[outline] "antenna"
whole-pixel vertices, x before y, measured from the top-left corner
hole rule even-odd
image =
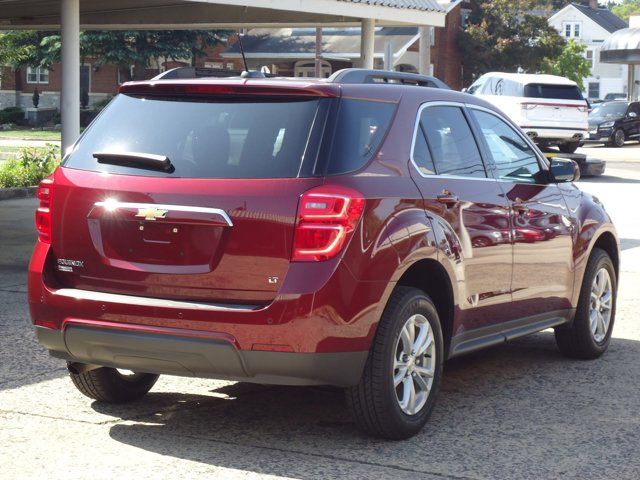
[[[244,50],[242,41],[243,33],[239,33],[238,37],[238,41],[244,65],[244,71],[239,75],[243,78],[265,78],[265,74],[260,71],[250,71],[247,62]]]
[[[244,50],[242,41],[243,33],[239,33],[238,37],[238,41],[240,50],[242,56],[244,67],[244,71],[249,72],[249,70]]]

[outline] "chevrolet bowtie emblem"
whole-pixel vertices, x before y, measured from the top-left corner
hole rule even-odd
[[[169,210],[165,210],[153,208],[139,208],[137,214],[134,216],[141,218],[143,218],[148,221],[154,221],[160,218],[165,218]]]

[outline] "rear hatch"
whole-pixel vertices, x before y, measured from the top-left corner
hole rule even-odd
[[[573,85],[566,85],[533,83],[524,85],[522,105],[522,112],[528,126],[586,129],[588,118],[588,106],[577,86]]]
[[[298,200],[303,192],[321,183],[321,177],[313,175],[328,109],[333,100],[309,91],[261,91],[246,95],[231,92],[198,90],[186,96],[184,90],[144,92],[144,88],[132,89],[132,93],[120,94],[88,129],[73,152],[69,154],[54,178],[52,247],[55,258],[55,280],[58,286],[171,299],[265,304],[275,297],[290,264]]]

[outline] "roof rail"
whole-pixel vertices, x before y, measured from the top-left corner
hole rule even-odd
[[[411,73],[382,70],[377,70],[354,68],[347,68],[338,71],[329,77],[328,81],[332,83],[351,84],[360,84],[364,83],[371,84],[381,83],[388,84],[398,84],[447,89],[451,90],[448,85],[435,77]]]

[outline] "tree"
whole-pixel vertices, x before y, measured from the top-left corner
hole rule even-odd
[[[623,0],[620,4],[613,6],[611,9],[613,13],[627,22],[629,21],[630,15],[636,13],[640,13],[640,0]]]
[[[540,2],[533,0],[523,0],[516,2],[509,0],[481,0],[470,18],[468,28],[460,34],[459,43],[463,53],[465,80],[467,84],[480,75],[492,70],[512,72],[520,70],[533,73],[541,71],[545,66],[545,58],[553,58],[560,54],[565,42],[555,29],[547,24],[547,18],[529,13],[534,9],[540,7]]]
[[[135,79],[144,79],[145,70],[151,66],[152,62],[162,58],[178,61],[186,60],[193,64],[197,58],[205,55],[205,51],[208,47],[223,43],[230,32],[222,30],[161,30],[157,31],[88,31],[80,33],[81,58],[96,57],[96,65],[113,64],[118,65],[125,79],[130,77],[130,65],[135,65],[134,73]],[[60,60],[61,50],[61,37],[57,32],[10,31],[0,36],[0,65],[9,65],[15,68],[22,66],[36,66],[49,67]]]
[[[584,90],[583,79],[591,74],[591,64],[584,56],[587,46],[572,39],[570,39],[566,44],[561,53],[556,57],[546,59],[547,65],[546,72],[556,75],[560,75],[576,82],[581,90]]]

